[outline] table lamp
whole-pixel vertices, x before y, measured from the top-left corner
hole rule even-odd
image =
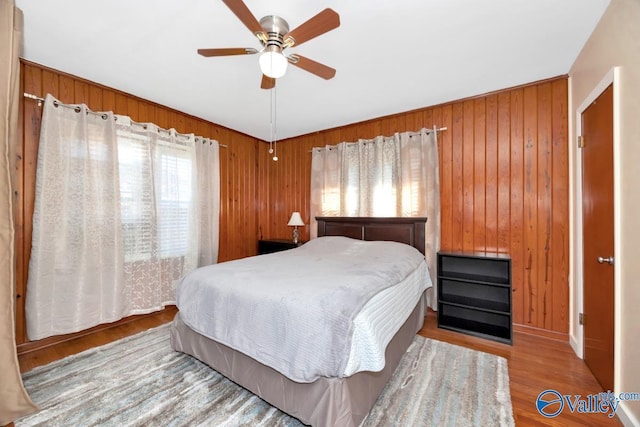
[[[303,221],[299,212],[293,212],[289,221],[287,225],[289,226],[293,226],[295,227],[293,231],[293,243],[297,244],[299,239],[299,235],[298,226],[303,226],[305,225]]]

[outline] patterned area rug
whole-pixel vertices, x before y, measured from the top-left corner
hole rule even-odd
[[[130,337],[65,358],[23,374],[25,386],[40,411],[15,422],[17,426],[302,426],[299,421],[281,412],[190,356],[175,352],[170,348],[167,324]],[[507,363],[504,358],[417,336],[363,425],[368,426],[459,426],[514,425],[510,396]]]

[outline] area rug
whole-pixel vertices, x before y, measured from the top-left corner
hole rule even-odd
[[[170,349],[168,325],[164,325],[124,339],[62,359],[23,374],[24,384],[34,402],[39,405],[40,411],[15,422],[16,427],[36,426],[302,426],[298,420],[285,414],[188,355]],[[504,358],[417,336],[362,426],[514,426],[510,396],[507,363]]]

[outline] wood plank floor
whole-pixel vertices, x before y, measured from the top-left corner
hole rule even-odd
[[[514,417],[517,426],[622,426],[617,418],[610,419],[605,414],[573,414],[565,407],[562,413],[553,418],[546,418],[539,414],[536,408],[536,399],[541,392],[548,389],[554,389],[562,394],[579,395],[584,396],[598,393],[603,391],[584,362],[575,355],[568,342],[555,340],[514,331],[513,345],[503,344],[437,328],[436,315],[430,311],[423,328],[419,333],[420,335],[504,357],[508,360],[511,394]]]
[[[539,393],[547,389],[554,389],[563,394],[579,395],[584,396],[602,391],[599,385],[582,360],[576,357],[568,343],[517,332],[514,334],[514,346],[498,343],[437,328],[435,314],[429,313],[420,335],[504,357],[508,360],[511,395],[516,426],[618,426],[622,424],[616,419],[610,419],[604,414],[572,414],[566,407],[560,415],[551,419],[544,418],[536,410],[535,401]],[[81,351],[110,342],[159,325],[171,321],[176,313],[175,308],[169,308],[162,312],[87,336],[46,348],[21,355],[19,359],[22,372]]]

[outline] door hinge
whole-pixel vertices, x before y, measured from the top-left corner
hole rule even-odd
[[[585,144],[585,141],[583,136],[578,136],[578,148],[584,148]]]
[[[584,315],[583,313],[579,313],[579,323],[580,325],[584,325]]]

